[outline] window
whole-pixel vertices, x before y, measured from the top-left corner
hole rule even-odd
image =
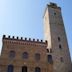
[[[48,55],[47,58],[48,61],[51,65],[53,63],[52,56],[53,55]]]
[[[61,40],[59,36],[58,39],[59,43]]]
[[[38,67],[36,67],[35,70],[35,72],[41,72],[41,69]]]
[[[8,67],[7,72],[13,72],[14,67],[12,66],[14,65],[8,65]]]
[[[22,67],[22,72],[27,72],[27,67],[25,66]]]
[[[22,55],[23,60],[24,59],[28,59],[28,53],[26,52],[25,51]]]
[[[59,43],[59,48],[62,49],[61,43],[60,45]]]
[[[56,15],[56,13],[53,14]]]
[[[64,62],[63,57],[60,57],[60,61],[63,62]]]
[[[37,53],[35,55],[35,60],[38,60],[36,61],[40,60],[40,55],[41,54]]]
[[[10,51],[9,55],[9,59],[10,57],[11,59],[15,57],[15,51]]]

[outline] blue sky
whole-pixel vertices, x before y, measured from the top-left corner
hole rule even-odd
[[[72,43],[71,45],[72,41],[72,36],[71,38],[72,34],[71,30],[72,28],[72,19],[71,21],[72,17],[72,7],[71,9],[72,5],[72,1],[71,0],[67,1],[69,0],[0,0],[0,50],[1,52],[2,44],[2,36],[3,34],[7,35],[23,37],[34,38],[42,39],[44,38],[43,31],[43,14],[47,3],[48,4],[50,2],[54,2],[58,4],[62,9],[62,14],[63,18],[66,31],[68,42],[70,50],[71,57],[72,59],[72,52],[71,54],[72,50]]]

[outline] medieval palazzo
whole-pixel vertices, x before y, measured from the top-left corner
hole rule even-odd
[[[28,38],[23,39],[23,37],[19,38],[20,37],[15,38],[14,36],[12,37],[8,36],[8,37],[5,35],[3,35],[2,42],[2,49],[0,59],[0,72],[71,72],[71,61],[69,49],[67,41],[66,34],[63,21],[61,12],[61,8],[54,3],[51,3],[47,5],[43,16],[44,24],[44,40],[38,40],[40,39],[35,40],[35,39],[32,40],[31,38],[27,39]]]

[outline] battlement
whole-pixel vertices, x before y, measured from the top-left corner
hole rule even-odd
[[[50,5],[53,6],[57,7],[57,4],[55,3],[50,2]]]
[[[57,8],[62,9],[55,3],[50,2],[50,4],[46,5],[53,8]]]
[[[30,39],[32,38],[27,39],[25,36],[25,38],[21,37],[19,39],[18,35],[17,37],[13,36],[11,38],[10,34],[9,36],[3,35],[3,41],[5,39],[9,40],[13,40],[24,41],[35,42],[42,43],[46,43],[47,45],[47,40],[43,41],[44,40],[34,39]]]

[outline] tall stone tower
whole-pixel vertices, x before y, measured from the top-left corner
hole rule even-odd
[[[71,72],[71,61],[68,45],[66,35],[63,21],[61,12],[61,8],[59,7],[54,3],[50,3],[49,6],[48,4],[45,10],[43,18],[44,22],[44,39],[48,41],[48,48],[51,49],[52,49],[53,64],[54,65],[53,68],[54,70],[52,71],[57,72]]]

